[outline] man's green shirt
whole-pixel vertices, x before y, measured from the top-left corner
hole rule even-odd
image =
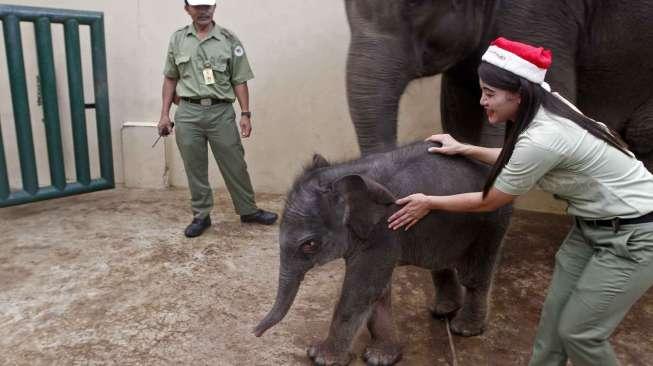
[[[203,41],[199,39],[195,27],[191,24],[180,29],[171,36],[164,69],[164,75],[170,78],[178,79],[176,94],[181,97],[202,98],[208,97],[236,101],[233,86],[241,84],[254,78],[244,47],[234,33],[215,24],[213,29]],[[203,71],[207,68],[212,69],[215,83],[210,85],[206,85]]]

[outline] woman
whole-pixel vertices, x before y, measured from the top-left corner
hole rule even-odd
[[[530,190],[535,184],[568,202],[568,211],[577,221],[557,252],[553,278],[542,312],[530,365],[565,365],[568,358],[576,365],[618,365],[617,360],[608,341],[610,335],[631,307],[653,283],[653,176],[632,154],[619,136],[604,125],[585,116],[569,102],[549,89],[543,78],[551,62],[551,51],[499,38],[488,49],[478,70],[482,95],[480,103],[485,108],[490,124],[507,123],[504,149],[492,149],[462,144],[448,135],[435,135],[427,139],[443,144],[429,151],[446,154],[460,154],[494,165],[483,192],[443,196],[411,195],[396,202],[403,207],[389,218],[389,227],[409,229],[431,210],[478,212],[495,210]]]

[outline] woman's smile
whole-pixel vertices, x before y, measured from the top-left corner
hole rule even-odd
[[[518,93],[511,92],[493,87],[484,83],[481,79],[480,84],[482,94],[480,102],[481,106],[483,106],[489,122],[493,124],[498,123],[505,122],[509,120],[514,120],[519,107],[520,97]]]

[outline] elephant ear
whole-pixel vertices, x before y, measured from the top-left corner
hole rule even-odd
[[[345,203],[344,224],[350,228],[359,239],[366,240],[369,236],[373,228],[386,216],[387,210],[387,206],[393,204],[396,200],[392,193],[380,184],[369,178],[361,175],[351,175],[338,179],[333,185],[334,189],[343,196]]]

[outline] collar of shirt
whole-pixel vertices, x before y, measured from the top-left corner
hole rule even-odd
[[[207,36],[203,41],[207,39],[214,38],[219,41],[223,40],[225,38],[224,37],[221,32],[221,28],[214,22],[213,23],[213,27],[211,31],[209,32]],[[187,26],[186,32],[186,36],[192,35],[199,39],[199,37],[197,33],[197,31],[194,26],[194,24],[191,24]]]

